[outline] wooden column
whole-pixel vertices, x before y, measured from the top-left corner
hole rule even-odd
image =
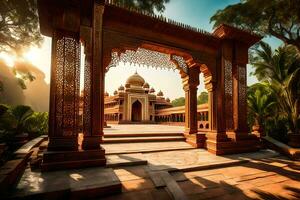
[[[51,71],[50,94],[49,128],[49,138],[48,151],[77,150],[78,146],[77,138],[78,134],[79,106],[79,96],[80,58],[80,53],[79,34],[60,30],[55,30],[52,39],[52,56]]]
[[[102,58],[102,18],[104,10],[104,5],[99,4],[95,3],[93,10],[93,19],[91,28],[83,27],[81,29],[83,33],[86,37],[87,48],[86,53],[85,65],[84,88],[84,107],[83,118],[84,136],[82,144],[82,148],[86,150],[91,149],[101,149],[100,143],[101,143],[103,134],[104,116],[104,74]]]
[[[200,72],[199,67],[194,66],[194,67],[189,68],[189,71],[187,76],[183,77],[183,88],[185,92],[185,134],[194,134],[198,132],[197,123],[197,87],[199,84],[199,74]]]

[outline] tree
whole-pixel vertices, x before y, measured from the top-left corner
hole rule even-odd
[[[208,93],[204,91],[202,92],[201,92],[197,99],[197,105],[204,104],[208,102]]]
[[[297,47],[298,50],[300,50],[300,6],[299,0],[274,0],[270,1],[262,0],[242,0],[241,2],[234,5],[227,6],[224,10],[219,10],[211,17],[210,21],[214,23],[214,28],[223,23],[235,26],[240,28],[249,30],[261,35],[266,36],[273,36],[281,40],[286,44],[291,44]]]
[[[272,89],[276,95],[279,107],[282,114],[288,119],[289,125],[289,131],[292,133],[299,133],[300,127],[300,120],[299,107],[300,99],[299,95],[300,81],[300,57],[295,48],[289,44],[279,48],[273,52],[271,48],[267,43],[260,42],[261,49],[256,50],[257,56],[254,60],[253,65],[255,69],[254,73],[260,81],[267,81]]]
[[[185,104],[185,98],[184,97],[180,97],[178,98],[173,100],[171,103],[173,107],[184,106]]]
[[[153,14],[155,10],[161,13],[165,10],[165,8],[164,4],[169,2],[171,0],[115,0],[112,2],[121,4],[127,7],[131,7],[138,10],[143,10],[149,13]]]
[[[42,38],[39,31],[38,20],[37,8],[35,0],[1,0],[0,3],[0,52],[2,51],[11,53],[15,53],[19,54],[27,47],[33,44],[38,44],[41,42]]]

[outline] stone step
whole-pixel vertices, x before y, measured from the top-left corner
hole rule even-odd
[[[150,132],[152,133],[104,133],[104,138],[110,138],[127,137],[148,137],[159,136],[163,137],[176,136],[183,136],[183,133],[177,132],[178,133],[174,132],[164,132],[156,133]]]
[[[141,142],[160,142],[177,141],[185,141],[185,137],[181,136],[156,136],[151,137],[127,137],[109,138],[104,138],[103,141],[105,144],[110,143],[124,143]]]

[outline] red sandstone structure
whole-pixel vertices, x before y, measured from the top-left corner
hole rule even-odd
[[[166,60],[160,54],[167,55],[170,61],[180,72],[186,100],[185,111],[185,134],[188,142],[198,146],[206,146],[207,150],[218,155],[223,154],[253,151],[259,148],[257,137],[248,133],[247,122],[246,83],[246,65],[248,61],[248,48],[261,39],[259,36],[227,25],[221,25],[211,34],[183,24],[168,20],[163,17],[152,15],[127,8],[102,0],[39,0],[38,3],[41,33],[52,38],[52,57],[49,123],[49,144],[47,152],[45,152],[42,165],[44,170],[101,165],[105,165],[105,150],[101,147],[104,119],[104,73],[118,61],[126,61],[144,64],[142,58],[151,58],[154,52],[158,52],[159,59],[153,59],[149,61]],[[199,73],[204,73],[205,87],[209,94],[208,112],[209,128],[204,135],[198,133],[197,122],[197,87],[199,83]],[[80,42],[84,47],[85,61],[84,80],[83,131],[84,138],[82,144],[78,146],[79,95],[80,59]],[[125,56],[134,54],[136,51],[135,57]],[[147,52],[138,55],[140,51]]]
[[[105,120],[109,123],[116,123],[120,124],[129,123],[155,123],[155,112],[162,109],[172,107],[169,99],[164,97],[162,91],[159,91],[156,95],[154,88],[150,88],[150,85],[145,81],[143,77],[136,73],[127,78],[125,86],[121,85],[117,91],[116,89],[111,97],[108,93],[105,93],[104,104],[104,116]]]

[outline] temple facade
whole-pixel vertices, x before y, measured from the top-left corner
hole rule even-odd
[[[125,87],[122,85],[110,96],[106,91],[104,101],[104,111],[105,121],[110,124],[142,123],[154,123],[184,126],[185,120],[185,106],[173,107],[169,98],[165,98],[162,90],[156,93],[154,88],[147,83],[142,76],[141,76],[136,72],[126,80]],[[199,132],[209,130],[208,111],[208,104],[197,105],[197,126]]]
[[[109,123],[155,123],[156,115],[157,111],[160,110],[172,107],[171,103],[169,98],[165,98],[163,92],[159,91],[156,95],[154,88],[150,88],[150,85],[145,81],[143,77],[136,72],[127,79],[125,86],[121,85],[118,89],[114,91],[113,95],[111,97],[106,91],[104,101],[104,112],[105,120]]]

